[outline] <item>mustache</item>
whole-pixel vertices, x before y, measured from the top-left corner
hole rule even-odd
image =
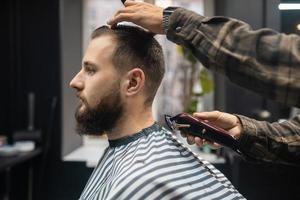
[[[79,94],[81,93],[76,93],[76,97],[82,101],[82,102],[86,103],[86,101],[84,97]]]
[[[75,92],[75,94],[77,98],[82,99],[82,97],[78,91],[76,94]]]

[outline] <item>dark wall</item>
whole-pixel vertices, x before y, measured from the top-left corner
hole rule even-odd
[[[9,81],[5,89],[7,94],[5,98],[1,98],[1,104],[6,106],[6,112],[2,114],[9,123],[5,124],[5,132],[11,135],[14,131],[27,128],[28,117],[27,104],[27,96],[28,92],[34,92],[36,97],[35,122],[36,129],[41,129],[45,135],[48,125],[51,102],[54,96],[60,98],[60,48],[59,25],[59,6],[58,1],[43,1],[33,0],[24,2],[20,0],[7,0],[8,8],[5,12],[7,12],[7,19],[9,22],[7,32],[3,33],[8,36],[7,50],[7,56],[3,57],[6,63],[7,63],[2,72]],[[57,151],[59,151],[59,139],[56,137],[60,135],[60,105],[58,102],[58,107],[55,118],[53,137],[53,142],[57,142]]]
[[[35,119],[35,128],[44,130],[46,129],[49,116],[49,111],[52,97],[60,95],[60,60],[59,37],[59,30],[58,1],[53,1],[43,2],[36,0],[27,1],[15,0],[7,0],[1,2],[1,24],[3,25],[0,32],[2,41],[1,60],[1,84],[3,91],[0,100],[1,104],[0,119],[0,131],[10,136],[14,131],[27,128],[28,119],[27,102],[27,96],[29,92],[35,93],[36,100]],[[55,127],[59,130],[58,122]]]
[[[299,10],[283,10],[285,11],[281,11],[281,19],[283,23],[282,26],[282,31],[287,34],[296,34],[300,35],[300,31],[298,28],[297,30],[297,25],[299,25],[300,23],[300,14]],[[300,3],[300,1],[297,2]]]
[[[27,128],[28,119],[27,102],[27,94],[31,92],[35,93],[35,127],[42,130],[44,139],[46,134],[50,134],[47,142],[50,142],[50,148],[47,155],[47,163],[42,164],[42,161],[39,162],[40,166],[47,166],[47,169],[40,169],[38,173],[42,171],[46,174],[43,178],[43,182],[38,189],[43,189],[47,195],[49,189],[54,187],[52,178],[47,175],[54,174],[55,168],[60,163],[61,141],[61,127],[60,90],[61,86],[60,75],[60,52],[59,15],[59,0],[50,0],[46,1],[32,0],[28,1],[16,0],[5,0],[1,2],[1,27],[0,31],[1,45],[1,80],[2,92],[0,100],[0,133],[4,133],[10,137],[15,131]],[[48,132],[50,107],[53,97],[57,97],[58,101],[53,124],[52,132]],[[18,199],[24,199],[24,197],[15,197]]]
[[[1,51],[1,60],[2,60],[1,64],[0,83],[2,87],[2,91],[0,100],[1,104],[0,117],[1,122],[0,125],[0,133],[7,135],[11,132],[13,124],[11,120],[12,114],[9,112],[11,107],[14,102],[10,102],[13,100],[13,95],[15,92],[14,88],[16,87],[14,82],[9,75],[15,73],[16,69],[16,63],[14,59],[15,51],[14,52],[15,46],[11,45],[11,41],[14,36],[13,31],[14,26],[11,25],[11,21],[15,20],[15,16],[11,16],[12,11],[11,10],[12,4],[10,1],[6,1],[1,4],[0,20],[2,28],[0,32],[1,36],[1,42],[2,46]]]

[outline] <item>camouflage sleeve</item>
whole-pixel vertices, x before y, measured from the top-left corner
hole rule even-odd
[[[241,115],[237,115],[241,122],[243,126],[243,131],[239,139],[239,143],[242,149],[242,151],[246,160],[250,160],[265,161],[277,163],[284,163],[296,165],[300,165],[300,114],[290,120],[279,123],[277,122],[271,123],[263,121],[257,121]]]
[[[225,75],[233,82],[243,87],[253,91],[263,96],[283,103],[287,105],[300,106],[300,37],[294,34],[288,35],[282,34],[270,29],[264,29],[254,30],[247,24],[237,19],[222,17],[205,17],[191,11],[181,8],[177,8],[170,16],[167,31],[167,38],[176,43],[184,46],[191,50],[192,52],[204,66],[214,71]]]

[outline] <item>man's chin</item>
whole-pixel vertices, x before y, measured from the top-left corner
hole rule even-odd
[[[101,136],[106,134],[107,132],[108,131],[101,129],[103,128],[98,127],[97,129],[88,127],[82,124],[78,123],[77,122],[76,129],[77,133],[81,135],[96,136]]]

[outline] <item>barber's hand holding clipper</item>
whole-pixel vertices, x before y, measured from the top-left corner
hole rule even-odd
[[[210,112],[204,112],[194,113],[193,116],[195,118],[207,121],[216,126],[222,128],[235,138],[238,139],[242,132],[242,126],[237,116],[231,114],[218,111],[212,111]],[[215,148],[219,148],[222,146],[221,145],[207,141],[189,134],[185,134],[184,132],[180,132],[182,136],[187,138],[187,142],[190,144],[195,144],[195,143],[200,147],[205,144],[209,144],[213,147]]]

